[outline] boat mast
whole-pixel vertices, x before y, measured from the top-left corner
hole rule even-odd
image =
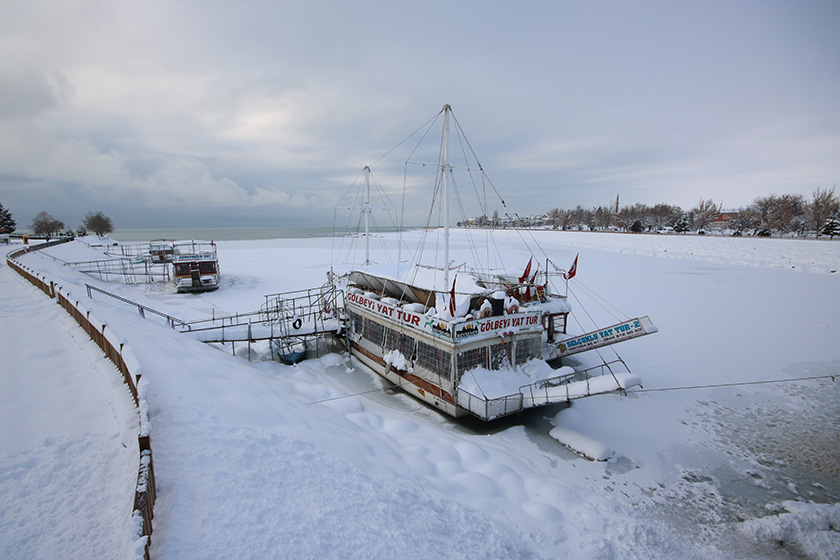
[[[444,126],[443,137],[444,146],[443,155],[444,160],[442,169],[443,177],[443,198],[444,230],[444,287],[449,287],[449,209],[448,198],[448,177],[450,172],[449,157],[449,115],[451,111],[450,105],[446,104],[443,109],[444,113],[443,128]]]
[[[371,210],[370,205],[370,181],[369,183],[370,170],[369,166],[364,166],[365,186],[365,198],[362,210],[364,214],[365,230],[365,258],[364,265],[367,266],[371,265],[370,258],[370,253],[369,242],[370,238],[369,225],[369,219]]]

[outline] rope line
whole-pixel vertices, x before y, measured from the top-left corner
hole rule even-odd
[[[837,375],[824,375],[799,378],[792,378],[773,380],[765,380],[746,382],[740,382],[691,386],[648,389],[626,389],[622,392],[629,393],[661,392],[668,391],[714,388],[722,388],[729,387],[791,382],[808,381],[824,379],[830,379],[835,383]],[[316,404],[349,398],[368,394],[395,390],[398,387],[385,387],[351,394],[338,396],[310,402],[309,404]]]
[[[690,386],[647,389],[633,389],[625,391],[631,393],[656,392],[683,390],[714,388],[755,385],[777,383],[781,383],[805,381],[824,379],[830,379],[835,382],[837,375],[826,375],[797,378],[791,378],[772,380],[767,380],[714,384]]]
[[[333,401],[372,393],[389,391],[393,391],[396,387],[385,387],[383,388],[375,389],[352,394],[338,396],[334,397],[310,402],[309,405]]]

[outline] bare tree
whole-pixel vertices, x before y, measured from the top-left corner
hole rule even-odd
[[[649,210],[648,219],[654,230],[660,230],[669,225],[673,225],[671,222],[671,218],[674,214],[677,207],[662,203],[659,203]]]
[[[794,231],[800,232],[804,229],[805,219],[805,203],[803,195],[786,195],[778,196],[771,210],[771,229],[775,230],[782,234]]]
[[[48,213],[45,211],[41,211],[34,217],[30,228],[35,235],[53,236],[61,232],[65,227],[64,223],[54,218]]]
[[[591,215],[590,226],[593,226],[597,229],[605,230],[612,222],[614,214],[611,208],[607,206],[598,206]]]
[[[730,226],[734,228],[739,235],[745,231],[755,228],[756,218],[754,209],[748,208],[746,209],[739,209],[737,216],[730,222]]]
[[[571,224],[573,224],[575,228],[580,230],[592,223],[592,219],[591,212],[585,209],[579,204],[573,211],[572,209],[569,220]]]
[[[555,208],[550,210],[547,214],[549,225],[554,229],[558,229],[562,224],[562,212],[559,208]]]
[[[757,197],[753,202],[749,209],[754,217],[753,222],[753,234],[764,235],[770,235],[772,228],[773,217],[772,215],[777,199],[775,193],[765,197]]]
[[[808,219],[811,229],[816,231],[817,237],[821,235],[823,228],[830,218],[840,211],[840,201],[835,194],[835,186],[830,190],[822,190],[818,187],[816,191],[812,194],[812,200],[808,207]]]
[[[702,230],[717,218],[720,214],[720,206],[711,199],[706,200],[700,200],[697,206],[689,211],[688,217],[694,231],[695,230]]]
[[[85,215],[83,222],[83,226],[86,230],[94,232],[97,236],[101,237],[113,231],[114,227],[111,219],[100,211],[95,213],[90,212]]]

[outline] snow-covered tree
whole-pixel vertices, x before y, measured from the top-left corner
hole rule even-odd
[[[11,212],[0,203],[0,233],[10,234],[14,232],[16,228],[16,223],[12,216]]]
[[[805,219],[805,203],[803,195],[782,195],[777,198],[771,213],[772,219],[771,228],[782,233],[786,233],[794,231],[799,232],[804,229]]]
[[[749,208],[745,209],[740,209],[736,217],[728,224],[739,234],[752,229],[755,227],[756,218],[753,210]]]
[[[700,200],[697,206],[689,211],[688,217],[692,227],[695,230],[702,230],[715,220],[720,214],[720,206],[711,199],[706,200]]]
[[[823,227],[820,232],[823,235],[829,235],[832,241],[834,236],[840,236],[840,216],[835,215],[835,217],[828,219]]]
[[[808,207],[808,218],[810,227],[816,232],[818,237],[829,220],[840,211],[840,200],[835,194],[835,187],[830,190],[822,190],[818,187],[816,191],[812,194],[812,200]]]

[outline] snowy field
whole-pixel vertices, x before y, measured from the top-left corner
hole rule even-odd
[[[290,366],[231,355],[230,349],[202,344],[177,333],[150,315],[97,294],[89,301],[83,284],[93,284],[185,320],[259,309],[264,294],[317,286],[325,282],[336,240],[308,239],[218,242],[223,287],[205,295],[175,294],[172,285],[101,283],[37,252],[20,259],[69,290],[133,348],[144,368],[158,490],[151,549],[153,559],[379,558],[596,558],[840,558],[840,383],[829,378],[795,382],[733,385],[771,380],[840,375],[840,242],[708,237],[498,231],[499,254],[516,270],[529,260],[521,241],[540,246],[558,266],[568,266],[580,251],[577,277],[570,283],[573,314],[605,326],[616,322],[614,308],[591,305],[595,293],[629,316],[649,315],[661,332],[615,346],[645,389],[578,400],[570,408],[550,407],[493,423],[450,419],[398,391],[345,355],[331,354]],[[131,555],[129,518],[136,466],[136,424],[125,411],[130,399],[115,370],[62,310],[3,264],[0,276],[0,342],[4,364],[0,374],[0,410],[4,428],[0,448],[0,558],[112,558]],[[605,451],[607,461],[588,461],[548,436],[553,427],[571,431]],[[77,242],[42,251],[65,261],[88,260],[98,252]],[[473,261],[462,232],[455,230],[454,260]],[[395,254],[393,236],[380,240]],[[376,242],[374,260],[385,260]]]

